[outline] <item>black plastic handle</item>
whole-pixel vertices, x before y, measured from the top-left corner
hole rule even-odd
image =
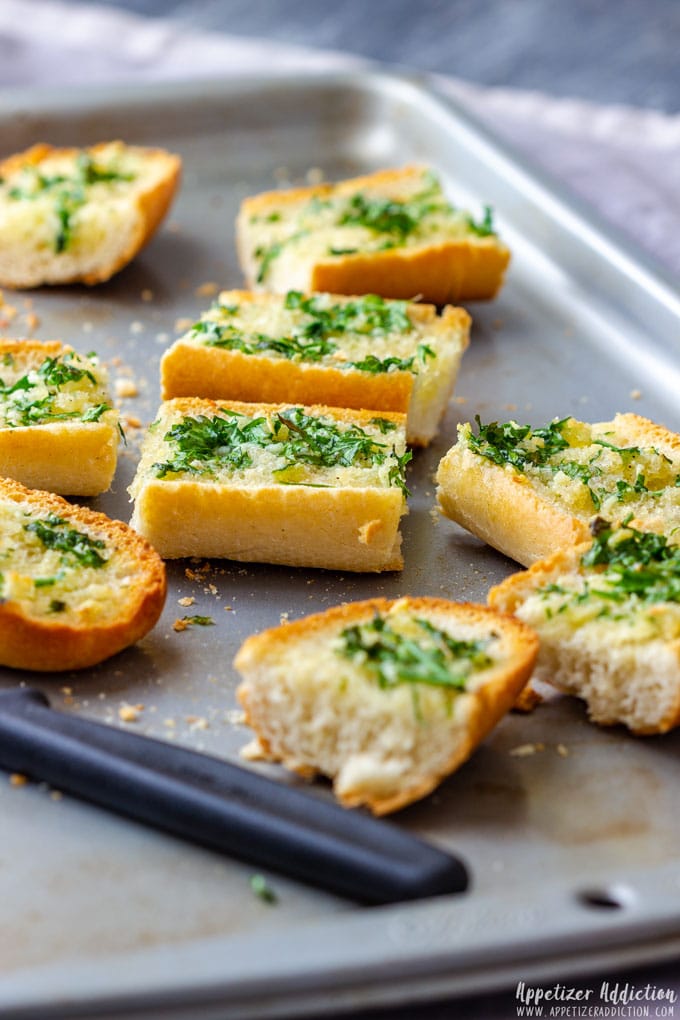
[[[468,881],[464,865],[456,858],[388,824],[356,811],[349,811],[225,761],[49,708],[48,699],[38,690],[25,688],[0,692],[0,766],[45,781],[63,790],[184,838],[363,903],[380,904],[464,891]]]

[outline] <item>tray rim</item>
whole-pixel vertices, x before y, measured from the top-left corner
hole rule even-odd
[[[610,257],[616,267],[652,293],[680,323],[680,300],[674,275],[545,171],[536,168],[462,105],[441,91],[433,74],[400,74],[376,68],[363,71],[260,74],[128,84],[96,85],[84,93],[74,86],[58,90],[39,88],[9,89],[0,94],[0,122],[9,116],[63,114],[70,108],[98,110],[103,102],[144,106],[159,100],[165,103],[223,98],[228,93],[255,93],[280,86],[304,90],[321,87],[363,93],[372,90],[426,104],[438,117],[463,124],[470,136],[490,151],[560,219],[572,223],[597,243],[603,258]],[[648,957],[656,963],[680,955],[680,910],[660,900],[658,921],[634,920],[621,927],[612,916],[602,915],[587,937],[578,932],[579,952],[574,951],[573,933],[564,930],[514,943],[520,959],[507,959],[497,978],[483,971],[471,981],[456,970],[470,965],[474,957],[450,947],[440,952],[434,973],[430,948],[426,960],[410,951],[413,974],[404,970],[395,986],[402,1002],[407,994],[411,1001],[433,992],[432,981],[440,981],[436,993],[458,996],[508,987],[514,979],[513,968],[523,965],[522,976],[594,973],[603,966],[619,967]],[[32,999],[21,992],[25,968],[6,980],[0,973],[0,1016],[26,1016],[39,1006],[43,1017],[74,1017],[87,1007],[87,1015],[110,1015],[110,1009],[156,1009],[183,996],[189,1005],[213,989],[223,1017],[276,1016],[281,1010],[260,1012],[255,1000],[263,995],[257,976],[243,983],[232,976],[224,982],[197,985],[174,972],[172,990],[147,989],[143,957],[181,957],[200,943],[165,946],[158,950],[116,954],[93,964],[31,967]],[[376,956],[350,981],[348,969],[326,970],[326,982],[292,972],[281,982],[282,1008],[307,1012],[325,1004],[315,996],[362,987],[354,1007],[367,1002],[369,979],[374,992],[395,987],[394,974]],[[425,903],[335,915],[331,920],[309,922],[297,929],[314,947],[322,931],[361,922],[364,959],[374,929],[379,937],[396,918],[447,904],[451,897]],[[120,983],[115,994],[87,992],[87,999],[69,998],[64,978],[82,968],[92,976],[112,961],[121,966],[133,958],[136,966]],[[221,945],[231,954],[237,941],[246,955],[263,942],[281,935],[214,937],[199,944],[215,953]],[[555,908],[565,909],[565,904],[545,890],[546,917]],[[646,875],[635,872],[621,880],[641,886]],[[2,1008],[3,988],[15,997],[7,1012]],[[43,981],[52,984],[43,991],[50,999],[35,995]],[[678,875],[669,868],[669,879],[678,886]],[[57,983],[59,1004],[50,1005]],[[240,984],[242,989],[238,1003],[233,997]],[[597,945],[603,937],[608,941],[605,950]],[[477,952],[490,956],[488,945]],[[493,916],[493,904],[484,906]]]

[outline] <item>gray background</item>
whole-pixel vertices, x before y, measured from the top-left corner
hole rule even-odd
[[[351,52],[374,59],[458,76],[482,84],[540,90],[551,94],[649,107],[669,112],[680,111],[680,4],[675,0],[337,0],[95,0],[99,5],[123,7],[141,14],[161,16],[185,22],[187,26]]]

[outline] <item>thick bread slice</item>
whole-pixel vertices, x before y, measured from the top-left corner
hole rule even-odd
[[[31,488],[43,489],[65,495],[94,496],[108,490],[116,469],[119,434],[117,414],[108,391],[107,371],[95,355],[82,356],[58,342],[0,339],[0,475],[12,478]]]
[[[193,396],[249,401],[295,401],[308,404],[407,412],[407,442],[425,446],[432,439],[453,389],[462,355],[468,344],[470,319],[463,309],[447,306],[439,316],[434,306],[387,301],[373,295],[361,298],[322,294],[306,296],[294,291],[284,296],[228,290],[202,319],[164,354],[161,363],[162,398]]]
[[[322,291],[345,294],[375,293],[388,298],[421,299],[434,304],[492,298],[500,288],[511,255],[493,231],[488,208],[484,221],[476,224],[468,213],[449,204],[435,175],[425,166],[409,166],[331,184],[259,194],[243,201],[237,220],[237,245],[248,288],[283,293],[292,289],[305,292]]]
[[[333,779],[335,796],[346,806],[366,805],[376,814],[386,814],[428,794],[446,776],[463,763],[513,703],[531,673],[537,651],[537,636],[523,624],[479,606],[436,599],[407,597],[392,602],[381,598],[341,606],[248,638],[234,660],[243,680],[236,693],[259,740],[254,752],[305,775],[323,774]]]
[[[404,473],[409,454],[405,453],[405,415],[319,407],[219,402],[181,397],[163,404],[145,439],[140,464],[130,492],[136,502],[131,524],[166,558],[199,556],[355,571],[379,571],[401,569],[399,521],[406,511]]]
[[[10,667],[43,671],[62,671],[92,666],[142,638],[160,617],[166,594],[165,567],[151,546],[122,522],[109,519],[103,514],[73,505],[53,494],[29,489],[9,479],[0,479],[0,663]]]
[[[664,733],[680,723],[680,547],[667,544],[665,537],[624,527],[611,530],[598,519],[594,522],[595,540],[559,552],[510,577],[489,592],[489,604],[500,611],[512,613],[536,630],[541,642],[535,676],[585,700],[591,721],[604,725],[622,723],[638,734]]]
[[[483,425],[476,435],[469,424],[459,426],[459,440],[442,459],[437,474],[439,503],[443,513],[500,551],[526,566],[560,549],[588,540],[588,522],[598,513],[617,524],[632,516],[640,526],[669,535],[680,526],[680,436],[646,419],[630,413],[616,415],[613,421],[590,424],[567,418],[538,430],[512,423]]]
[[[181,163],[179,157],[163,150],[124,145],[120,140],[81,149],[58,149],[42,143],[0,162],[0,286],[23,288],[79,282],[93,285],[106,280],[128,263],[149,240],[167,212],[179,182]]]

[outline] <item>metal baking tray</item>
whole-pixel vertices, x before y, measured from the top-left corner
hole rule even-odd
[[[90,672],[44,677],[40,684],[58,707],[236,760],[249,735],[235,714],[233,657],[242,639],[255,630],[348,600],[405,593],[484,601],[488,587],[515,569],[512,563],[434,512],[433,472],[463,419],[518,419],[536,424],[569,414],[595,421],[632,409],[680,430],[678,347],[680,304],[671,281],[514,157],[464,113],[411,79],[370,73],[342,76],[266,78],[47,93],[6,93],[0,99],[0,139],[6,154],[43,139],[56,144],[87,144],[113,137],[175,149],[185,159],[184,185],[168,222],[138,259],[105,286],[4,294],[17,311],[1,331],[20,336],[38,318],[35,336],[68,340],[81,351],[96,350],[111,363],[113,376],[134,381],[139,395],[122,401],[124,413],[147,424],[159,403],[158,361],[183,319],[194,320],[211,299],[211,282],[228,288],[242,283],[232,238],[239,200],[257,191],[322,176],[332,179],[417,160],[440,171],[451,199],[476,211],[489,201],[514,255],[506,285],[496,302],[471,307],[475,327],[456,390],[436,443],[416,454],[410,473],[410,513],[404,523],[404,573],[366,576],[215,561],[169,563],[170,593],[162,621],[140,644]],[[509,984],[680,955],[680,816],[675,807],[680,734],[635,740],[619,729],[595,729],[575,700],[556,697],[528,716],[509,715],[465,766],[430,797],[395,816],[397,824],[461,855],[471,868],[472,889],[465,895],[385,908],[364,908],[269,874],[277,905],[261,902],[250,889],[251,868],[143,828],[41,786],[0,784],[0,1015],[265,1018],[499,989]],[[112,491],[92,504],[114,516],[129,519],[128,485],[135,469],[140,429],[130,428]],[[211,616],[215,625],[175,632],[173,621],[188,612]],[[117,712],[123,704],[141,705],[137,723],[122,723]],[[259,768],[284,783],[302,783],[270,765]],[[3,670],[2,687],[21,683],[21,674]],[[309,796],[329,797],[328,788],[318,783]],[[196,599],[189,611],[177,603],[184,596]]]

